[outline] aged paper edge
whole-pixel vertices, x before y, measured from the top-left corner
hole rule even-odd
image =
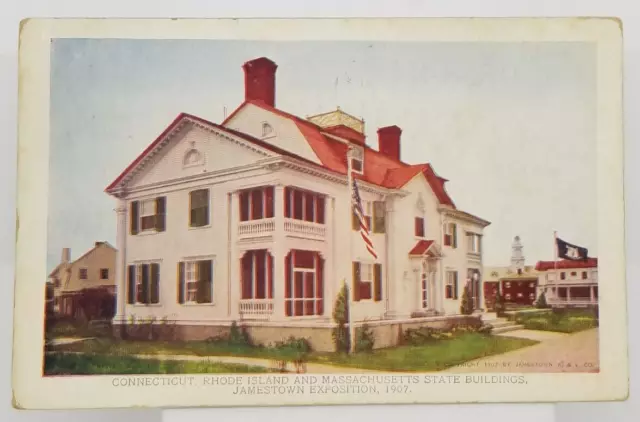
[[[622,93],[622,24],[616,18],[403,18],[398,19],[28,19],[21,22],[19,53],[19,114],[16,278],[14,313],[13,406],[24,409],[233,406],[323,405],[338,404],[527,402],[624,400],[628,395],[628,369],[624,233]],[[597,44],[597,165],[599,278],[607,282],[607,289],[600,299],[600,374],[523,374],[527,383],[515,387],[510,384],[462,384],[430,386],[422,384],[410,394],[291,396],[237,396],[203,388],[113,388],[113,376],[61,377],[41,377],[43,341],[43,281],[46,276],[46,251],[49,145],[50,42],[53,38],[213,39],[269,40],[273,41],[340,40],[451,42],[589,42]]]

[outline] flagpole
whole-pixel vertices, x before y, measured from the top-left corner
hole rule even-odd
[[[350,353],[355,352],[355,325],[352,316],[353,295],[355,295],[354,286],[353,282],[346,288],[349,293],[347,300],[347,316],[349,323],[349,337]],[[352,149],[350,146],[347,151],[347,185],[349,202],[348,213],[348,219],[349,225],[350,227],[353,216],[353,197],[352,186],[353,182],[352,169]],[[347,238],[348,246],[348,262],[352,262],[352,236],[353,234],[350,228]]]

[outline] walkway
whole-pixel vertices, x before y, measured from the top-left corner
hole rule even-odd
[[[521,349],[468,362],[449,369],[443,372],[503,372],[535,372],[539,373],[562,372],[598,372],[599,366],[599,352],[598,329],[596,328],[573,334],[543,333],[531,331],[526,338],[532,338],[536,336],[547,336],[539,344]],[[517,336],[518,331],[505,333],[505,336]],[[521,337],[528,334],[519,333]]]

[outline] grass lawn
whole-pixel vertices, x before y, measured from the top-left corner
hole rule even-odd
[[[477,333],[467,333],[445,340],[440,340],[417,346],[403,346],[378,350],[368,353],[360,353],[353,355],[345,355],[315,352],[308,355],[308,361],[332,365],[388,371],[438,371],[478,358],[506,352],[535,344],[537,341],[499,336],[489,336]],[[271,359],[277,359],[283,357],[278,350],[270,348],[260,348],[245,346],[235,346],[210,342],[152,342],[114,341],[106,339],[98,339],[85,342],[56,347],[55,350],[65,350],[112,356],[116,359],[122,359],[117,355],[148,354],[158,354],[169,355],[173,354],[207,356],[244,356]]]
[[[403,346],[392,348],[376,350],[370,353],[362,353],[351,356],[347,355],[315,355],[313,360],[319,363],[325,363],[357,368],[387,371],[398,371],[402,372],[415,371],[439,371],[475,359],[506,352],[539,343],[532,340],[499,336],[491,336],[475,333],[468,333],[448,340],[441,340],[419,346]]]
[[[571,309],[563,311],[551,312],[543,314],[534,314],[530,315],[522,314],[517,315],[515,319],[517,323],[521,324],[527,329],[549,331],[568,333],[572,333],[598,327],[598,321],[593,311],[581,309]]]
[[[128,374],[192,374],[215,373],[259,373],[274,372],[266,368],[237,364],[202,362],[145,359],[123,356],[67,354],[61,353],[45,355],[44,375],[87,375],[110,374],[115,375]]]

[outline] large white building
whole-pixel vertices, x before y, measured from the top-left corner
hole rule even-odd
[[[126,323],[133,314],[137,319],[152,317],[174,321],[182,338],[201,338],[213,335],[219,327],[228,327],[231,321],[241,321],[260,338],[267,340],[293,332],[308,333],[331,327],[334,302],[343,281],[353,288],[352,319],[382,325],[403,321],[428,320],[458,314],[465,281],[472,278],[471,288],[477,308],[482,308],[481,278],[472,274],[482,274],[482,234],[487,221],[457,209],[444,187],[446,180],[437,175],[430,164],[407,164],[401,160],[401,129],[394,125],[378,129],[378,150],[365,144],[364,122],[340,110],[303,119],[275,108],[275,63],[264,57],[245,63],[245,100],[221,125],[182,113],[105,190],[117,200],[117,256],[118,304],[114,324]],[[350,147],[352,164],[378,259],[372,259],[354,222],[347,180],[347,154]],[[326,349],[326,336],[315,345]]]
[[[548,304],[554,307],[577,307],[596,306],[598,302],[598,263],[597,258],[588,258],[584,260],[577,260],[539,261],[535,267],[539,274],[539,292],[544,292]]]

